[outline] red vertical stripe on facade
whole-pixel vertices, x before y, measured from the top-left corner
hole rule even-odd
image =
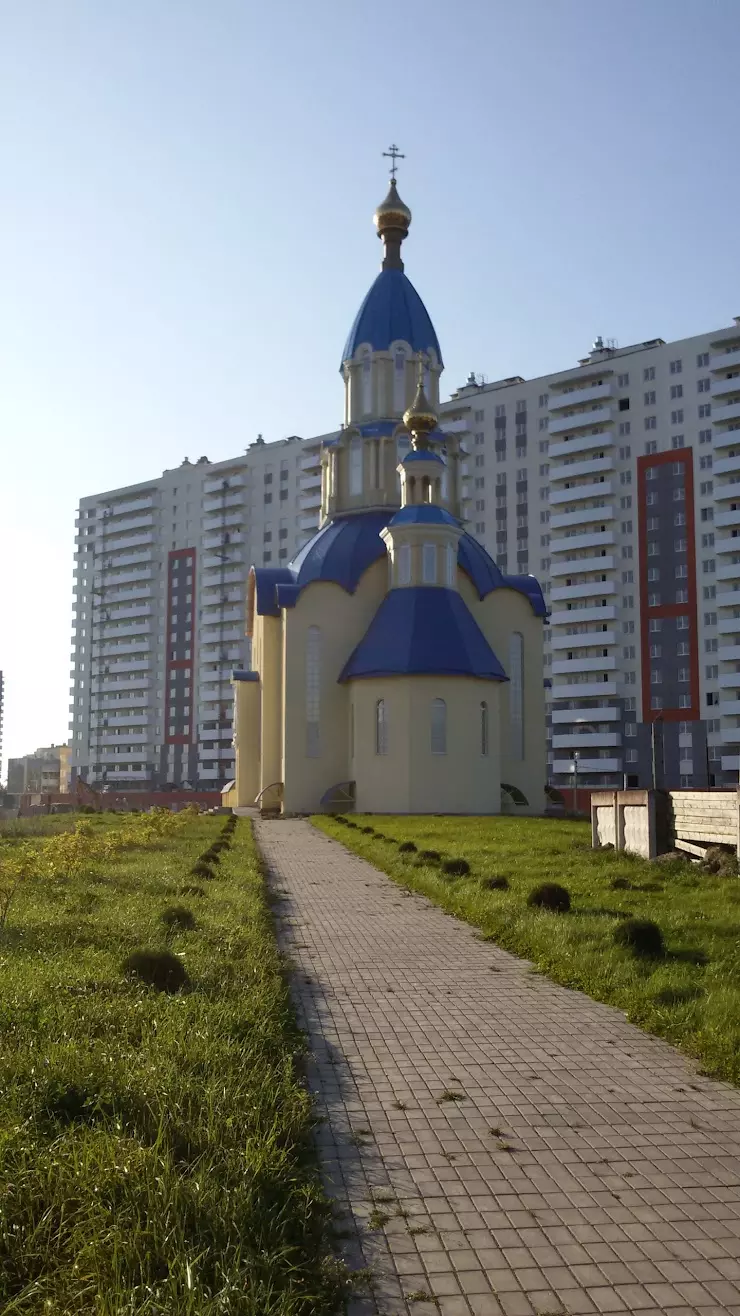
[[[168,555],[168,577],[166,651],[165,713],[164,742],[168,744],[188,744],[192,742],[193,713],[195,697],[194,684],[194,641],[196,609],[195,584],[195,571],[196,549],[190,548],[171,551]],[[191,612],[191,622],[190,659],[174,659],[170,657],[172,647],[170,638],[174,619],[173,598],[173,562],[180,559],[190,559],[190,566],[192,574],[192,601],[188,606]],[[190,675],[188,704],[189,708],[187,732],[170,735],[170,684],[169,675],[171,670],[187,670]]]
[[[639,555],[639,587],[641,642],[642,720],[648,723],[660,718],[666,721],[687,721],[700,720],[700,710],[695,525],[693,465],[693,450],[689,447],[637,457],[637,479]],[[683,467],[685,500],[682,506],[686,516],[685,531],[687,551],[688,578],[685,583],[688,593],[688,602],[648,607],[648,587],[647,522],[649,512],[663,518],[670,513],[671,525],[675,506],[658,505],[655,510],[647,508],[646,497],[652,483],[646,480],[646,468],[681,463]],[[690,620],[688,633],[690,680],[687,690],[690,696],[690,707],[651,710],[651,668],[649,620],[655,617],[687,616]]]

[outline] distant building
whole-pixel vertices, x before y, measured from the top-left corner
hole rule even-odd
[[[41,747],[32,754],[8,760],[8,774],[7,791],[12,794],[43,793],[64,793],[70,790],[70,767],[71,749],[65,745]]]
[[[2,743],[3,721],[4,693],[4,683],[3,672],[0,670],[0,780],[2,776]]]

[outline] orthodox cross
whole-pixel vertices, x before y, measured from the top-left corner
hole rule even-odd
[[[384,157],[392,158],[391,174],[391,178],[395,180],[397,170],[397,166],[396,162],[398,158],[405,159],[405,154],[400,152],[395,144],[392,144],[388,151],[382,153]]]

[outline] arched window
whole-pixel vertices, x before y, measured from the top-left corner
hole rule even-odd
[[[431,753],[442,755],[447,753],[447,710],[445,700],[436,697],[431,703],[430,738]]]
[[[306,757],[319,757],[320,753],[320,654],[321,639],[320,628],[316,626],[309,626],[306,635],[306,653],[305,666],[306,688]]]
[[[349,491],[352,496],[363,494],[363,445],[362,440],[358,435],[350,440],[349,455]]]
[[[488,756],[489,752],[489,714],[487,702],[483,701],[480,705],[480,751],[482,756]]]
[[[410,584],[411,578],[411,546],[408,544],[401,544],[398,550],[398,582],[401,586]]]
[[[433,544],[424,544],[422,548],[422,583],[434,585],[437,583],[437,547]]]
[[[376,489],[380,488],[380,440],[375,440],[371,442],[370,452],[371,464],[371,488]]]
[[[447,544],[445,551],[445,580],[447,587],[451,588],[455,587],[456,579],[457,550],[454,544]]]
[[[394,362],[394,379],[393,390],[394,412],[401,414],[405,411],[406,399],[406,353],[400,348],[395,351]]]
[[[524,759],[524,690],[523,638],[521,633],[515,632],[510,636],[509,651],[509,720],[510,740],[509,751],[511,758],[519,760]]]
[[[361,389],[362,411],[363,415],[369,415],[372,411],[372,361],[370,352],[367,350],[362,359],[362,378]]]
[[[384,699],[380,699],[376,701],[375,712],[375,751],[377,755],[387,755],[388,751],[388,727],[386,703]]]

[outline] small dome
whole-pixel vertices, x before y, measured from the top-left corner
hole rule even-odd
[[[426,396],[420,369],[420,376],[415,397],[411,405],[405,412],[403,416],[404,423],[412,434],[415,448],[424,447],[428,441],[428,435],[438,427],[438,419],[433,407]]]
[[[388,228],[398,228],[407,232],[412,218],[411,211],[400,198],[397,191],[395,178],[391,178],[389,190],[385,198],[376,209],[373,220],[380,236]]]

